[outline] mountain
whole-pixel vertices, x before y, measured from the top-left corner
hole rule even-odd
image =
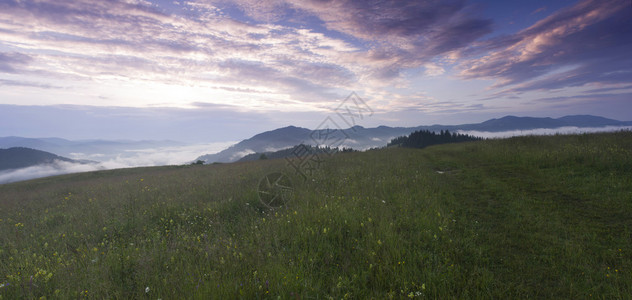
[[[459,130],[471,130],[493,132],[497,132],[519,130],[544,129],[551,129],[571,126],[576,127],[594,127],[617,126],[631,126],[632,122],[624,122],[591,115],[575,115],[571,116],[567,116],[555,119],[546,117],[545,118],[507,116],[497,119],[491,119],[481,123],[460,125],[454,127]]]
[[[362,150],[374,147],[379,147],[384,145],[393,138],[402,135],[408,134],[413,131],[410,128],[381,126],[376,128],[365,128],[360,126],[356,126],[346,129],[329,130],[325,129],[317,130],[313,130],[293,126],[290,126],[261,133],[240,142],[222,151],[215,154],[209,154],[201,156],[195,160],[202,160],[207,163],[218,162],[231,162],[236,161],[247,155],[255,153],[267,153],[294,147],[295,145],[303,144],[316,146],[345,147]]]
[[[61,161],[75,163],[84,163],[87,161],[77,161],[47,152],[23,147],[15,147],[7,149],[0,149],[0,171],[5,170],[24,168],[37,165],[46,164],[51,164],[57,161]]]
[[[395,127],[381,126],[374,128],[366,128],[359,126],[331,131],[325,129],[313,130],[291,126],[261,133],[240,142],[218,153],[200,156],[197,160],[201,160],[207,163],[218,162],[232,162],[254,153],[268,153],[293,147],[300,144],[319,146],[348,147],[359,150],[384,146],[392,139],[401,136],[408,135],[414,131],[425,130],[438,132],[442,130],[449,130],[453,132],[464,131],[499,132],[507,131],[541,129],[552,129],[571,126],[583,128],[590,127],[621,126],[632,126],[632,121],[626,122],[588,115],[574,115],[557,118],[544,118],[507,116],[497,119],[491,119],[480,123],[456,125],[437,125],[410,127]],[[259,157],[255,155],[248,158]]]
[[[472,130],[496,132],[496,131],[525,130],[541,128],[553,128],[566,126],[567,124],[552,118],[517,117],[515,116],[506,116],[499,119],[491,119],[478,124],[472,124],[469,126],[461,126],[467,128],[462,130]]]
[[[270,152],[287,148],[303,143],[312,130],[291,126],[261,133],[240,142],[226,149],[215,154],[209,154],[201,156],[195,160],[201,160],[207,163],[218,162],[233,162],[249,154],[260,152]]]

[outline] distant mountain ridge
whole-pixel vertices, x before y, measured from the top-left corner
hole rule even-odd
[[[544,129],[552,129],[570,126],[579,127],[594,127],[617,126],[631,126],[632,122],[624,122],[596,116],[588,115],[573,115],[555,119],[547,117],[545,118],[507,116],[497,119],[491,119],[481,123],[477,124],[455,125],[460,130],[470,130],[496,132],[504,131],[517,130]]]
[[[218,153],[200,156],[197,160],[202,160],[208,163],[217,162],[231,162],[236,161],[250,154],[261,152],[272,152],[294,146],[305,142],[305,140],[312,130],[291,126],[261,133],[240,142]]]
[[[385,145],[391,138],[410,133],[408,128],[397,128],[382,126],[375,128],[368,129],[360,126],[355,126],[351,128],[339,130],[337,136],[331,137],[331,133],[325,129],[316,131],[304,128],[293,126],[289,126],[270,131],[264,132],[242,141],[216,154],[209,154],[201,156],[195,160],[201,160],[207,163],[218,162],[231,162],[236,161],[250,154],[257,153],[273,152],[293,147],[300,144],[316,146],[347,147],[358,149],[363,149]],[[332,145],[327,142],[332,140]]]
[[[51,164],[56,161],[60,161],[74,163],[88,163],[85,161],[77,161],[51,153],[39,150],[23,147],[14,147],[7,149],[0,149],[0,171],[7,170],[24,168],[37,165],[46,164]]]
[[[342,130],[344,134],[342,143],[333,146],[345,147],[361,150],[369,148],[385,146],[391,139],[409,134],[415,131],[425,130],[438,132],[442,130],[449,130],[453,132],[464,131],[499,132],[508,131],[542,129],[552,129],[566,127],[581,127],[632,126],[632,121],[621,121],[590,115],[572,115],[559,118],[548,118],[506,116],[501,118],[488,120],[480,123],[456,125],[435,125],[411,127],[395,127],[381,126],[374,128],[365,128],[361,126],[356,126]],[[302,143],[315,146],[331,146],[327,144],[320,144],[316,137],[328,134],[325,130],[313,130],[293,126],[289,126],[270,131],[264,132],[242,141],[218,153],[200,156],[197,160],[201,160],[207,163],[218,162],[231,162],[236,161],[250,154],[272,152],[293,147]]]

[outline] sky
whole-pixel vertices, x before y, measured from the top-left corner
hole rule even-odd
[[[315,128],[354,92],[370,110],[355,124],[367,127],[473,123],[509,115],[543,117],[589,114],[627,121],[632,120],[632,9],[630,0],[531,1],[435,0],[425,1],[269,0],[204,1],[156,0],[0,0],[0,136],[59,137],[70,139],[166,139],[190,142],[239,141],[260,132],[290,125]]]

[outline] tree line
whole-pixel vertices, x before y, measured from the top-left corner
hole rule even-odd
[[[482,138],[464,134],[452,133],[448,130],[441,130],[439,134],[428,130],[419,130],[421,131],[416,131],[407,136],[402,136],[392,139],[386,146],[397,146],[415,148],[424,148],[428,146],[441,144],[483,140]]]

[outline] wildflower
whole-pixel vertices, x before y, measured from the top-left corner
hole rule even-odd
[[[145,288],[145,293],[149,293],[150,292],[150,288],[148,287]]]

